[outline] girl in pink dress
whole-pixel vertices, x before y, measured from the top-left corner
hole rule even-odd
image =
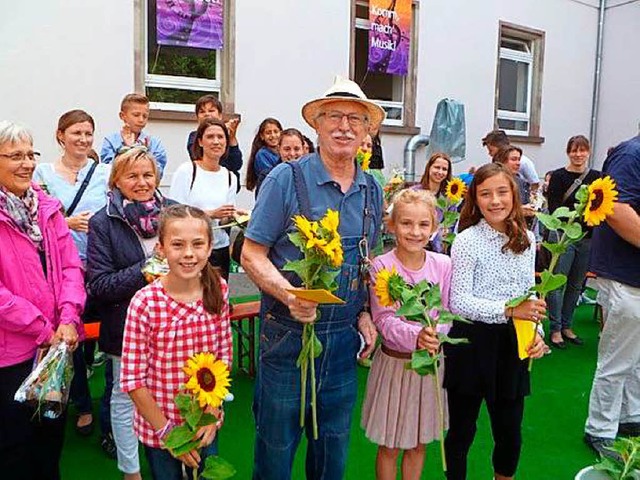
[[[394,307],[383,308],[371,288],[370,299],[373,319],[381,335],[382,345],[375,355],[368,380],[362,415],[362,426],[368,439],[379,445],[376,461],[376,479],[396,479],[398,454],[403,453],[401,468],[403,480],[419,479],[423,468],[426,444],[440,437],[436,394],[433,378],[420,375],[403,367],[415,349],[426,349],[432,352],[437,352],[439,344],[436,331],[396,316]],[[425,250],[429,238],[438,227],[434,195],[428,191],[407,189],[395,195],[388,227],[395,234],[397,245],[395,249],[376,258],[373,263],[374,279],[377,272],[384,268],[389,270],[393,267],[408,283],[415,284],[423,280],[440,285],[443,307],[448,308],[451,273],[451,262],[448,256]],[[442,398],[442,404],[446,406],[446,398]],[[445,411],[445,426],[448,419]]]

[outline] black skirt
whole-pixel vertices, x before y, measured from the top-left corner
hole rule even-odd
[[[445,367],[444,386],[447,390],[469,395],[481,396],[491,401],[497,399],[513,399],[530,394],[530,384],[528,368],[529,359],[519,360],[516,333],[513,324],[510,320],[507,324],[488,324],[480,322],[474,322],[470,324],[455,322],[449,334],[453,338],[467,338],[470,343],[457,345],[445,344],[444,348],[445,358]]]

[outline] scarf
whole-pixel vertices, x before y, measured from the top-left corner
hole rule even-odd
[[[144,239],[152,238],[158,235],[159,217],[164,200],[160,192],[156,190],[152,199],[144,202],[125,199],[120,190],[115,188],[108,193],[109,200],[123,219],[135,232],[140,237]]]
[[[21,231],[29,237],[39,249],[42,247],[43,234],[38,223],[38,206],[39,204],[37,195],[34,189],[30,187],[21,198],[8,191],[4,187],[0,187],[0,210],[5,211]]]

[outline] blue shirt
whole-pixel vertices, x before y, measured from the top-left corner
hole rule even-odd
[[[603,222],[600,226],[595,228],[591,244],[590,270],[599,276],[625,284],[640,289],[640,250],[620,237],[607,223]],[[609,175],[615,182],[618,193],[618,202],[629,204],[640,215],[640,135],[618,145],[610,154],[605,161],[603,167],[603,176]]]
[[[45,186],[50,195],[58,199],[66,210],[71,204],[90,169],[93,162],[90,160],[78,173],[76,183],[72,185],[56,172],[52,163],[42,163],[37,165],[33,178],[35,182]],[[106,205],[106,196],[108,180],[110,173],[110,165],[98,164],[91,178],[89,183],[72,214],[76,215],[87,211],[95,213]],[[87,233],[71,230],[71,234],[77,248],[82,261],[86,262]]]
[[[150,136],[141,131],[136,141],[136,145],[143,145],[147,147],[156,160],[157,165],[159,169],[160,176],[161,178],[167,162],[167,157],[165,149],[158,137]],[[100,157],[101,163],[111,164],[118,152],[124,145],[121,133],[119,131],[105,137],[101,148]]]
[[[245,237],[270,248],[269,258],[277,268],[282,268],[287,261],[300,258],[301,252],[289,240],[287,233],[293,230],[292,216],[299,214],[291,166],[282,163],[272,170],[262,184]],[[363,236],[363,215],[365,204],[365,192],[367,185],[366,175],[358,166],[354,181],[346,193],[342,192],[339,184],[331,178],[318,154],[314,153],[306,156],[298,161],[304,176],[311,205],[312,220],[317,220],[323,216],[329,208],[338,211],[340,215],[339,230],[341,237]],[[375,245],[377,233],[380,229],[382,214],[382,188],[373,180],[373,190],[370,194],[374,220],[368,233],[369,246]]]
[[[263,172],[268,171],[277,165],[280,161],[279,154],[266,147],[261,147],[258,151],[255,156],[254,163],[254,168],[256,176]]]

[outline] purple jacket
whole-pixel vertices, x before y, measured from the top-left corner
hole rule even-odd
[[[86,298],[81,264],[77,250],[60,209],[60,202],[45,194],[36,184],[31,183],[39,198],[39,215],[38,222],[43,234],[47,271],[46,277],[36,245],[21,231],[4,211],[0,211],[0,368],[18,364],[34,357],[38,345],[48,341],[60,324],[74,324],[81,337],[84,331],[80,318]]]

